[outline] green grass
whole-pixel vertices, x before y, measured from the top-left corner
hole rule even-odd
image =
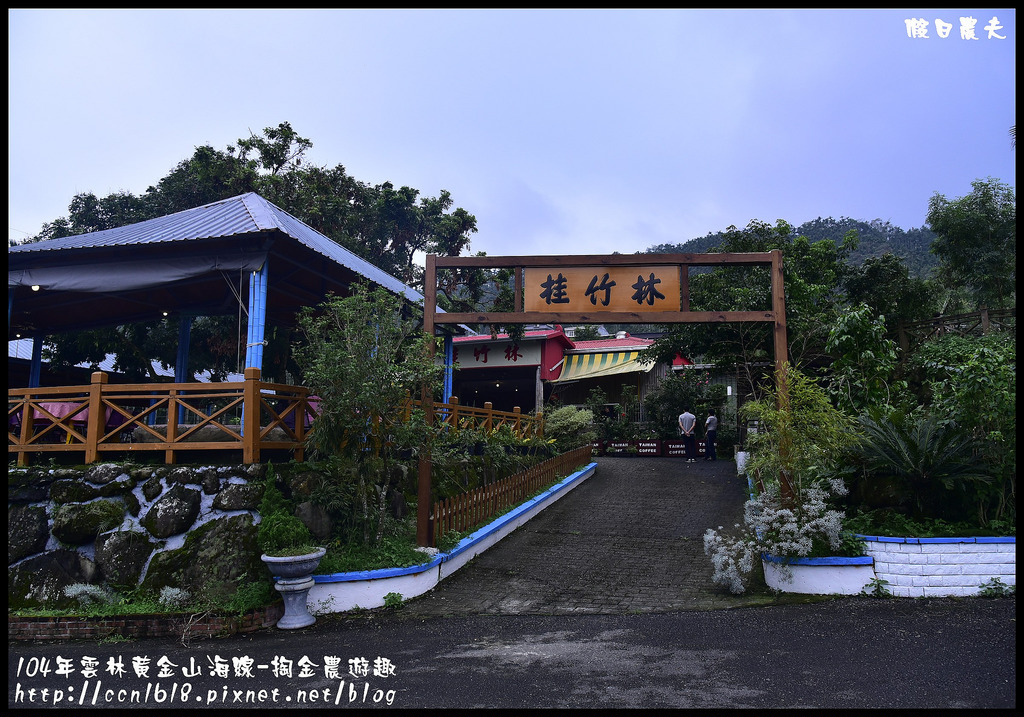
[[[73,608],[27,608],[9,611],[10,615],[25,617],[55,617],[59,616],[89,618],[111,617],[149,614],[156,615],[176,615],[209,612],[222,615],[242,615],[251,610],[272,604],[280,598],[269,583],[269,574],[267,581],[242,582],[233,593],[225,595],[223,589],[212,592],[220,595],[195,599],[181,606],[171,607],[161,603],[157,595],[134,590],[123,594],[111,593],[110,602],[92,602]]]

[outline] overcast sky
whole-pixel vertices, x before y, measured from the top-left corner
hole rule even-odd
[[[314,144],[306,161],[325,166],[343,165],[358,181],[411,186],[432,197],[444,189],[479,221],[470,249],[494,255],[636,252],[660,243],[677,243],[756,220],[800,223],[822,216],[886,220],[905,229],[924,225],[929,198],[937,191],[952,198],[969,193],[972,180],[992,176],[1015,187],[1015,156],[1008,131],[1015,123],[1015,11],[992,7],[984,10],[608,10],[181,11],[9,10],[9,239],[37,234],[43,223],[65,215],[75,193],[143,192],[204,143],[222,150],[242,137],[285,121]],[[975,40],[961,38],[961,17],[973,17]]]

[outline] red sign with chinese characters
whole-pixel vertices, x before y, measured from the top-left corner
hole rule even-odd
[[[459,369],[505,367],[538,365],[541,361],[541,349],[540,342],[534,341],[529,341],[522,344],[511,342],[457,343],[454,348],[453,355],[453,361],[458,364]]]

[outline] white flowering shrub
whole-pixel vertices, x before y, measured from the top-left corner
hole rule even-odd
[[[176,587],[166,586],[160,589],[159,600],[160,605],[169,609],[180,609],[188,605],[190,601],[190,595],[186,590]]]
[[[762,553],[781,558],[814,557],[842,554],[859,554],[862,544],[846,545],[842,528],[843,512],[829,508],[830,499],[848,493],[841,479],[824,477],[838,475],[838,462],[844,451],[859,440],[854,423],[831,405],[825,392],[813,380],[787,364],[783,368],[789,396],[783,402],[771,391],[763,399],[746,403],[740,413],[746,419],[759,421],[761,430],[748,437],[747,447],[751,454],[745,469],[762,489],[744,505],[744,525],[735,525],[736,535],[726,535],[722,528],[706,530],[703,546],[714,567],[713,580],[738,594],[745,590],[744,576],[750,573]],[[791,571],[784,562],[781,571],[784,576]]]
[[[86,607],[98,605],[110,604],[117,601],[120,597],[100,586],[96,585],[80,583],[76,583],[64,587],[64,594],[68,597],[77,600],[82,606]]]
[[[834,554],[843,548],[842,526],[843,512],[828,508],[830,498],[847,494],[841,479],[833,479],[805,486],[800,505],[784,506],[778,484],[767,484],[763,492],[747,501],[744,507],[744,524],[735,526],[737,535],[724,534],[722,527],[707,530],[704,535],[704,550],[711,560],[714,570],[712,578],[715,583],[727,587],[733,594],[741,594],[746,590],[745,576],[749,574],[762,554],[785,558],[820,556]],[[781,566],[782,575],[786,575],[788,567],[784,562]]]

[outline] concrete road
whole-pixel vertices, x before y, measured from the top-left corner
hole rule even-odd
[[[9,644],[9,706],[15,708],[74,708],[275,709],[327,707],[442,708],[1009,708],[1015,707],[1015,599],[908,599],[776,597],[759,585],[739,598],[713,586],[700,538],[706,528],[738,521],[744,490],[732,463],[686,464],[676,459],[603,458],[594,477],[430,592],[398,609],[320,618],[311,628],[201,641],[146,640],[122,643]]]

